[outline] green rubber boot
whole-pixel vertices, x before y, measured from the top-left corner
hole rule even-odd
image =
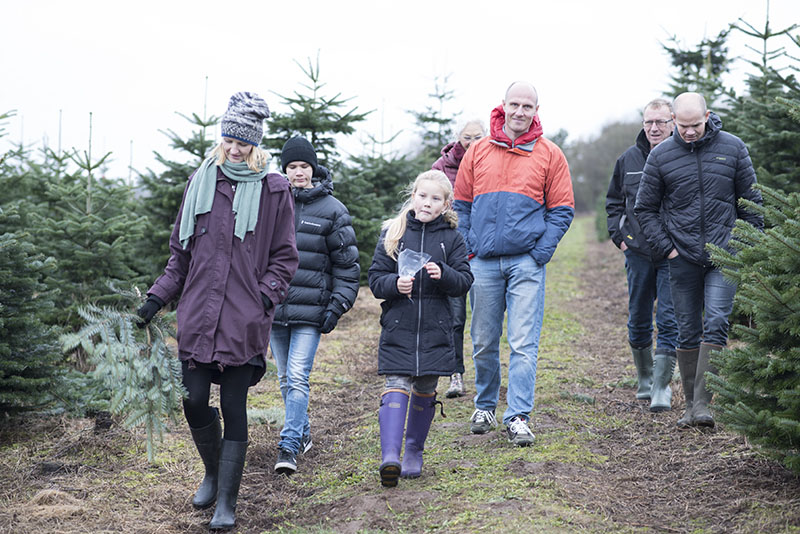
[[[640,400],[646,400],[651,398],[651,389],[653,381],[653,369],[652,344],[646,347],[640,348],[631,347],[633,358],[637,371],[638,388],[636,394],[636,398]]]
[[[679,367],[684,394],[686,401],[686,410],[683,416],[677,422],[678,428],[688,428],[694,426],[694,416],[693,405],[695,385],[695,377],[697,369],[697,364],[699,348],[685,350],[683,349],[676,349],[676,355]]]
[[[717,375],[717,370],[710,362],[710,356],[711,352],[721,350],[722,346],[701,343],[699,350],[694,388],[694,423],[696,426],[709,427],[714,428],[715,422],[711,413],[709,407],[713,394],[706,386],[705,372]]]
[[[653,378],[653,383],[651,393],[651,403],[649,408],[651,412],[659,412],[671,410],[671,399],[672,393],[670,384],[674,371],[676,360],[676,355],[672,352],[666,352],[662,353],[658,352],[654,355]]]

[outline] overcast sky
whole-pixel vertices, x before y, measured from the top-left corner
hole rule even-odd
[[[763,30],[767,0],[672,0],[664,3],[641,0],[584,0],[493,2],[489,0],[450,2],[408,0],[404,2],[360,1],[257,1],[221,2],[173,0],[103,1],[28,0],[4,3],[0,20],[0,64],[4,70],[0,87],[0,112],[16,110],[16,116],[4,124],[8,135],[0,142],[0,152],[23,139],[26,144],[57,148],[60,131],[62,149],[88,150],[90,111],[93,117],[92,153],[96,157],[112,151],[111,174],[125,179],[131,159],[135,169],[162,170],[153,162],[153,149],[170,155],[167,138],[158,130],[172,129],[187,137],[192,127],[175,113],[204,113],[222,115],[232,92],[244,90],[259,93],[275,111],[286,111],[276,94],[290,95],[306,81],[297,63],[319,55],[325,97],[340,93],[363,111],[375,110],[354,137],[341,145],[347,153],[358,155],[370,150],[369,135],[384,139],[404,130],[390,148],[404,152],[412,141],[413,119],[406,110],[422,110],[430,101],[435,77],[449,75],[448,86],[456,95],[443,111],[484,118],[501,102],[506,86],[514,80],[529,80],[537,86],[545,136],[564,127],[572,139],[591,136],[607,122],[637,118],[638,108],[667,89],[670,64],[660,45],[674,35],[688,48],[741,18]],[[771,28],[780,29],[800,21],[800,0],[770,0]],[[729,40],[731,56],[750,55],[744,43],[757,44],[736,32]],[[747,67],[739,61],[729,82],[742,80]]]

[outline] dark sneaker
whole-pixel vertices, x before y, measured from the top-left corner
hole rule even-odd
[[[494,412],[485,410],[476,409],[473,413],[470,420],[471,421],[470,430],[472,434],[483,434],[488,432],[497,427],[497,421]]]
[[[274,468],[275,472],[279,474],[290,475],[296,472],[297,468],[296,459],[296,454],[288,449],[281,448],[279,451],[278,458]]]
[[[522,447],[528,446],[534,443],[535,437],[529,427],[527,422],[524,418],[517,416],[510,420],[507,426],[507,433],[509,441],[515,445]]]
[[[300,451],[300,455],[306,453],[312,448],[313,444],[310,434],[302,436]]]

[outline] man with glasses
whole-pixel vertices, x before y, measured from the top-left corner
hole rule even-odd
[[[703,96],[692,92],[679,95],[673,102],[673,118],[676,133],[653,149],[646,161],[634,209],[643,233],[655,254],[668,257],[671,290],[678,327],[677,357],[686,401],[686,413],[677,423],[680,428],[695,426],[714,427],[714,420],[709,410],[712,394],[706,387],[705,372],[716,373],[710,362],[710,353],[724,347],[727,342],[728,322],[736,288],[710,260],[706,245],[710,243],[732,251],[728,244],[734,224],[740,219],[759,229],[763,228],[763,218],[738,204],[742,197],[760,205],[762,201],[760,193],[752,188],[757,179],[746,147],[741,139],[721,130],[722,123],[718,116],[708,110]]]
[[[669,281],[669,269],[665,254],[656,252],[648,245],[633,211],[645,162],[651,150],[672,135],[671,105],[667,100],[658,98],[648,103],[643,110],[643,127],[637,135],[636,142],[617,159],[606,197],[607,225],[612,242],[624,253],[628,287],[628,338],[637,372],[638,386],[635,398],[650,401],[650,411],[657,412],[671,410],[671,389],[669,385],[674,371],[678,330],[672,304]],[[653,355],[653,311],[656,301],[657,347]]]

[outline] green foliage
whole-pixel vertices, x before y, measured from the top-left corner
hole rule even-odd
[[[436,77],[434,81],[434,92],[427,95],[433,100],[433,104],[426,106],[424,111],[408,111],[414,118],[422,139],[420,154],[416,157],[431,166],[439,157],[441,148],[456,138],[453,126],[458,114],[449,116],[444,115],[444,104],[454,99],[454,91],[447,88],[448,76]]]
[[[381,223],[396,214],[403,201],[402,192],[416,177],[418,173],[430,167],[431,162],[426,166],[420,162],[411,161],[404,157],[394,157],[364,156],[353,159],[353,164],[345,177],[336,182],[336,197],[347,206],[353,220],[353,226],[357,237],[361,270],[361,282],[366,283],[368,272],[380,232]]]
[[[684,92],[697,92],[703,95],[709,108],[715,110],[715,105],[725,91],[721,76],[728,72],[731,60],[728,58],[727,39],[731,30],[728,28],[723,30],[714,38],[705,38],[693,49],[683,48],[678,38],[674,36],[669,40],[674,46],[668,46],[662,43],[662,48],[670,57],[672,65],[678,70],[671,75],[670,94],[674,96]]]
[[[712,259],[723,271],[726,276],[738,284],[736,299],[740,309],[753,319],[756,327],[733,326],[745,345],[725,350],[713,359],[719,370],[719,376],[710,378],[710,388],[718,393],[717,406],[721,420],[732,429],[749,437],[753,442],[762,446],[796,472],[800,473],[800,193],[785,194],[761,185],[756,185],[766,199],[763,207],[742,200],[742,207],[763,214],[768,230],[761,232],[740,220],[733,231],[732,245],[736,254],[709,245]]]
[[[157,161],[167,169],[158,175],[150,169],[139,175],[140,184],[137,189],[141,193],[142,213],[148,218],[144,238],[139,244],[140,250],[137,255],[142,261],[138,270],[149,275],[151,279],[158,275],[166,264],[170,255],[169,240],[187,182],[191,174],[197,169],[214,145],[213,135],[208,131],[220,121],[219,117],[214,116],[203,118],[193,112],[190,116],[179,114],[194,127],[190,136],[186,140],[173,130],[161,131],[169,140],[171,148],[185,153],[189,158],[185,161],[168,160],[158,152],[154,152]]]
[[[39,317],[41,311],[53,308],[52,294],[46,290],[42,279],[56,267],[54,261],[39,254],[23,233],[3,233],[0,237],[0,413],[13,413],[26,410],[43,408],[53,402],[53,389],[57,387],[56,365],[60,359],[58,348],[54,340],[58,330],[44,324]],[[16,207],[0,207],[0,228],[9,228],[20,218]]]
[[[800,60],[786,52],[784,46],[777,46],[781,39],[789,38],[800,50],[800,40],[791,36],[791,32],[797,29],[800,25],[796,24],[778,31],[771,30],[768,17],[762,30],[758,30],[752,25],[742,20],[731,27],[753,39],[757,46],[747,46],[750,50],[758,54],[758,58],[745,60],[754,70],[746,79],[747,90],[741,97],[731,93],[730,111],[723,122],[725,129],[738,136],[748,145],[751,158],[757,169],[758,181],[762,184],[788,192],[800,192],[800,131],[779,99],[800,101],[800,84],[793,73],[785,75],[784,70],[798,70]],[[791,61],[789,69],[779,69],[772,66],[779,60]]]
[[[94,367],[92,375],[111,394],[109,407],[112,414],[124,417],[124,425],[129,428],[144,425],[146,430],[148,460],[154,463],[157,441],[162,442],[166,419],[177,423],[182,401],[186,394],[181,381],[181,365],[169,344],[169,338],[175,335],[170,322],[158,314],[144,330],[138,327],[139,318],[136,313],[91,304],[79,308],[78,313],[85,323],[79,332],[63,334],[60,339],[64,351],[72,351],[79,347],[88,355],[90,364]],[[132,310],[144,300],[134,293],[115,290],[112,285],[112,290],[124,299],[128,309]]]
[[[314,147],[320,163],[338,174],[341,169],[341,162],[335,136],[339,134],[349,135],[355,132],[354,124],[363,121],[370,112],[360,113],[356,106],[346,111],[341,111],[351,99],[342,97],[340,92],[329,98],[320,94],[326,84],[320,82],[319,54],[314,65],[309,57],[307,68],[296,62],[310,82],[302,85],[311,94],[302,94],[296,91],[293,96],[276,95],[283,99],[282,103],[290,108],[289,113],[273,113],[267,123],[269,135],[262,143],[277,159],[285,142],[292,137],[301,136],[309,140]]]

